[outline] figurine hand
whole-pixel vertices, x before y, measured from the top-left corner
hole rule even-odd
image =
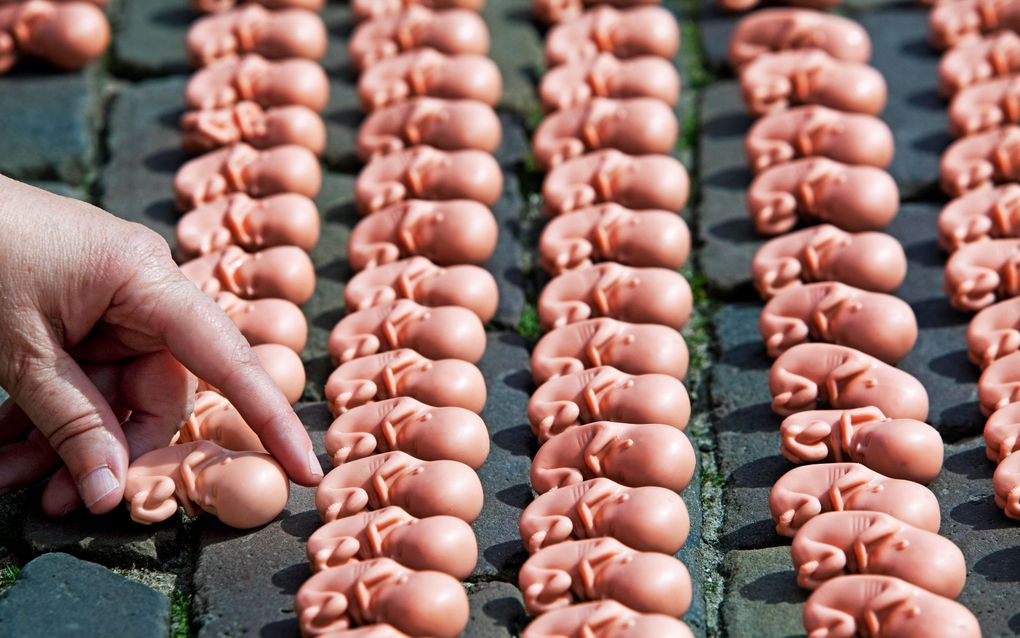
[[[0,295],[6,306],[0,322],[0,383],[12,396],[0,411],[0,490],[28,484],[50,473],[61,460],[67,467],[59,471],[43,493],[43,510],[52,515],[66,514],[84,502],[95,514],[110,511],[123,500],[129,457],[166,444],[190,414],[195,382],[180,365],[222,390],[296,482],[314,486],[323,475],[303,426],[231,321],[218,306],[187,281],[173,263],[166,243],[155,234],[83,203],[58,197],[0,176]]]

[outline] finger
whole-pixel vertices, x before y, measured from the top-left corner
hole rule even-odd
[[[292,480],[302,485],[313,486],[322,478],[323,473],[305,429],[284,396],[260,365],[250,346],[221,308],[178,273],[174,281],[156,287],[150,322],[157,334],[162,334],[168,350],[191,371],[224,394],[258,435],[268,451],[280,462]]]
[[[120,400],[130,412],[130,418],[123,428],[129,444],[130,456],[132,460],[145,453],[154,449],[168,446],[171,440],[189,417],[193,409],[197,379],[167,351],[162,351],[137,357],[124,367],[119,396]]]
[[[0,445],[22,441],[33,427],[32,422],[13,399],[8,399],[2,404],[0,404]]]
[[[41,499],[41,506],[44,514],[52,518],[59,518],[67,515],[82,507],[83,503],[69,471],[66,466],[61,466],[46,484]]]
[[[60,458],[38,430],[32,430],[26,439],[0,447],[0,489],[5,490],[15,489],[32,483],[44,477],[60,466]],[[72,491],[75,486],[71,483]]]
[[[11,393],[28,417],[44,435],[67,466],[84,503],[93,513],[104,513],[118,505],[122,499],[128,461],[127,442],[110,405],[85,373],[52,338],[39,337],[29,343],[37,344],[32,352],[13,355],[24,361]]]

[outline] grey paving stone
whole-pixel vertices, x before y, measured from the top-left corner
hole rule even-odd
[[[190,24],[199,17],[188,4],[173,0],[133,0],[119,3],[121,7],[117,20],[112,47],[112,69],[116,74],[134,79],[173,74],[185,74],[191,72],[185,54],[185,38]]]
[[[108,144],[110,152],[109,160],[102,173],[100,202],[103,208],[120,217],[144,224],[162,235],[172,246],[174,242],[174,228],[179,216],[174,204],[173,179],[178,168],[188,158],[181,150],[178,123],[183,107],[183,94],[186,78],[176,77],[147,81],[125,86],[114,98],[110,115]]]
[[[520,591],[512,584],[504,582],[492,582],[469,586],[470,615],[468,624],[462,635],[474,638],[507,638],[518,635],[528,621]]]
[[[515,173],[504,172],[504,189],[500,199],[492,209],[499,225],[499,235],[495,252],[484,266],[496,278],[499,294],[499,302],[492,323],[503,328],[513,329],[519,323],[525,302],[523,264],[523,246],[521,242],[525,239],[520,220],[523,208],[525,204],[522,198],[518,177]]]
[[[505,171],[513,171],[519,168],[530,152],[530,137],[525,127],[524,120],[520,115],[500,109],[498,114],[502,130],[502,137],[500,145],[493,154]]]
[[[109,514],[98,516],[82,511],[61,519],[49,519],[38,508],[39,493],[34,490],[24,515],[22,536],[30,554],[37,555],[52,552],[63,552],[112,567],[141,567],[155,570],[178,557],[182,543],[186,542],[181,526],[183,519],[180,511],[168,520],[151,526],[132,522],[126,508],[120,508]]]
[[[750,261],[762,241],[754,232],[746,209],[746,191],[751,179],[743,149],[744,136],[751,123],[740,101],[737,83],[728,81],[715,83],[703,92],[701,111],[703,115],[699,161],[701,181],[701,199],[698,208],[700,238],[703,244],[700,254],[700,262],[711,292],[726,297],[748,296],[753,294],[749,278]]]
[[[306,539],[322,523],[314,506],[314,489],[292,485],[289,503],[280,517],[262,528],[246,531],[233,530],[208,517],[201,519],[199,556],[194,576],[195,591],[193,613],[200,637],[232,635],[297,636],[297,620],[293,610],[294,595],[310,574],[305,555]],[[307,428],[324,467],[329,468],[324,448],[325,431],[332,420],[324,404],[300,404],[296,410]]]
[[[0,597],[0,634],[8,636],[29,636],[78,637],[83,635],[156,637],[168,635],[170,625],[170,605],[166,597],[142,584],[124,578],[103,567],[58,552],[37,558],[25,566],[15,584]]]
[[[328,137],[323,159],[328,166],[337,170],[356,172],[360,166],[356,153],[356,137],[363,115],[360,110],[357,89],[357,76],[350,67],[348,52],[349,39],[354,26],[348,3],[328,3],[322,14],[329,33],[329,47],[322,63],[330,79],[330,99],[322,115],[326,123]]]
[[[319,207],[321,223],[321,235],[319,243],[310,253],[316,272],[317,280],[313,298],[302,308],[309,323],[309,341],[302,353],[307,379],[303,401],[318,401],[324,399],[324,383],[334,368],[330,361],[327,346],[329,332],[344,315],[344,304],[343,293],[346,282],[352,275],[346,258],[348,238],[351,230],[359,218],[353,206],[354,176],[328,172],[324,176],[322,189],[315,201]]]
[[[70,185],[62,182],[43,180],[26,180],[26,183],[46,191],[65,197],[86,201],[90,200],[88,196],[82,188]]]
[[[527,557],[519,536],[518,521],[522,511],[533,498],[529,482],[530,461],[537,448],[537,442],[531,431],[526,418],[527,401],[533,388],[529,367],[529,354],[523,339],[514,333],[493,332],[488,334],[487,350],[479,365],[486,381],[488,397],[482,416],[489,430],[491,442],[488,459],[478,472],[483,484],[485,501],[481,514],[472,525],[477,537],[480,557],[471,580],[496,578],[516,583],[518,569]]]
[[[725,601],[721,611],[725,635],[764,638],[802,636],[804,632],[801,619],[802,605],[807,595],[797,587],[787,546],[749,551],[732,551],[725,558],[723,569],[727,576]]]
[[[544,52],[541,33],[531,17],[529,0],[505,0],[487,3],[481,14],[490,30],[490,56],[497,64],[502,74],[503,84],[503,93],[500,105],[525,117],[537,115],[540,110],[537,94],[537,83],[544,69]]]
[[[12,73],[0,77],[0,138],[3,142],[3,152],[0,156],[0,172],[14,178],[57,179],[79,186],[92,178],[97,151],[95,133],[99,126],[101,107],[98,75],[93,68],[73,73],[57,73],[44,68],[27,65],[16,68]]]
[[[691,629],[696,636],[704,636],[707,623],[707,612],[705,602],[704,582],[700,576],[703,572],[702,551],[702,515],[700,482],[696,471],[694,480],[681,494],[687,507],[690,519],[690,531],[687,542],[675,556],[685,564],[692,577],[692,604],[683,619]]]

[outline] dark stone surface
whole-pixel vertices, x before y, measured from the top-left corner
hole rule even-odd
[[[310,574],[305,555],[306,538],[322,523],[314,506],[314,489],[292,485],[290,498],[286,509],[276,520],[259,529],[244,531],[230,529],[208,516],[200,520],[200,551],[194,578],[195,592],[193,614],[200,637],[230,635],[297,636],[297,620],[293,611],[294,595]],[[325,431],[332,420],[324,404],[299,404],[297,411],[309,432],[324,468],[329,468],[324,448]]]
[[[499,294],[499,302],[492,323],[500,327],[512,329],[519,323],[525,302],[523,266],[523,232],[520,220],[524,204],[520,190],[519,179],[515,173],[504,172],[504,188],[500,199],[492,209],[499,225],[499,233],[496,250],[484,267],[496,278]]]
[[[0,172],[13,178],[58,179],[79,186],[93,177],[97,148],[95,134],[100,122],[101,101],[98,87],[101,81],[94,69],[71,73],[59,73],[29,64],[20,66],[8,75],[0,76],[0,136],[3,151],[0,155]]]
[[[489,332],[486,353],[479,365],[486,381],[488,396],[482,416],[490,432],[490,454],[478,473],[483,483],[485,500],[481,514],[473,524],[479,547],[479,561],[471,580],[496,579],[516,583],[518,569],[527,556],[519,536],[518,521],[521,513],[533,497],[529,482],[530,461],[538,446],[526,419],[527,402],[533,387],[529,367],[529,354],[523,339],[514,333]]]
[[[89,201],[88,195],[80,188],[62,182],[43,180],[39,181],[35,180],[26,180],[26,183],[54,194],[84,201]]]
[[[358,129],[363,116],[360,110],[357,91],[357,78],[349,64],[348,44],[353,25],[348,3],[329,3],[322,14],[330,35],[328,52],[321,62],[330,79],[330,99],[323,113],[327,128],[327,144],[323,159],[326,164],[332,168],[355,173],[360,165],[356,155],[356,138]]]
[[[675,556],[684,563],[691,575],[692,585],[692,604],[683,619],[697,637],[704,636],[707,622],[707,612],[705,604],[705,594],[704,583],[701,577],[704,567],[702,563],[702,532],[703,528],[699,474],[696,470],[695,477],[691,483],[681,494],[688,510],[690,521],[690,532],[686,543]]]
[[[185,54],[185,39],[189,26],[200,15],[191,10],[189,3],[176,0],[147,0],[141,1],[120,2],[121,10],[117,18],[118,27],[115,31],[112,47],[112,69],[116,74],[135,79],[170,74],[183,74],[191,72]]]
[[[145,225],[161,234],[172,246],[174,242],[174,227],[180,216],[174,204],[173,179],[177,170],[187,157],[180,149],[178,122],[183,109],[184,78],[175,77],[147,81],[127,86],[118,93],[113,101],[109,124],[109,160],[102,174],[100,202],[103,208],[116,215]]]
[[[801,619],[802,605],[807,595],[797,587],[788,549],[783,547],[748,551],[732,551],[725,558],[723,569],[728,578],[726,596],[721,611],[723,623],[728,635],[762,638],[802,636],[804,632]]]
[[[503,93],[500,105],[504,108],[527,117],[537,115],[540,109],[537,94],[537,83],[544,69],[544,53],[542,37],[530,14],[530,0],[505,0],[487,3],[481,14],[490,31],[490,57],[496,62],[502,74]]]
[[[77,638],[84,635],[154,637],[167,635],[170,628],[170,606],[167,598],[146,586],[118,575],[103,567],[60,553],[53,553],[37,558],[24,567],[15,585],[0,596],[0,634],[7,636],[43,636]]]
[[[505,638],[518,635],[528,621],[520,591],[512,584],[497,581],[469,587],[470,616],[468,624],[462,635],[474,638]]]

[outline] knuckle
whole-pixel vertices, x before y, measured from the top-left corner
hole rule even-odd
[[[63,456],[67,446],[83,435],[93,431],[105,429],[105,424],[101,416],[96,412],[89,411],[73,417],[69,420],[59,424],[51,430],[45,433],[50,444],[57,453]]]

